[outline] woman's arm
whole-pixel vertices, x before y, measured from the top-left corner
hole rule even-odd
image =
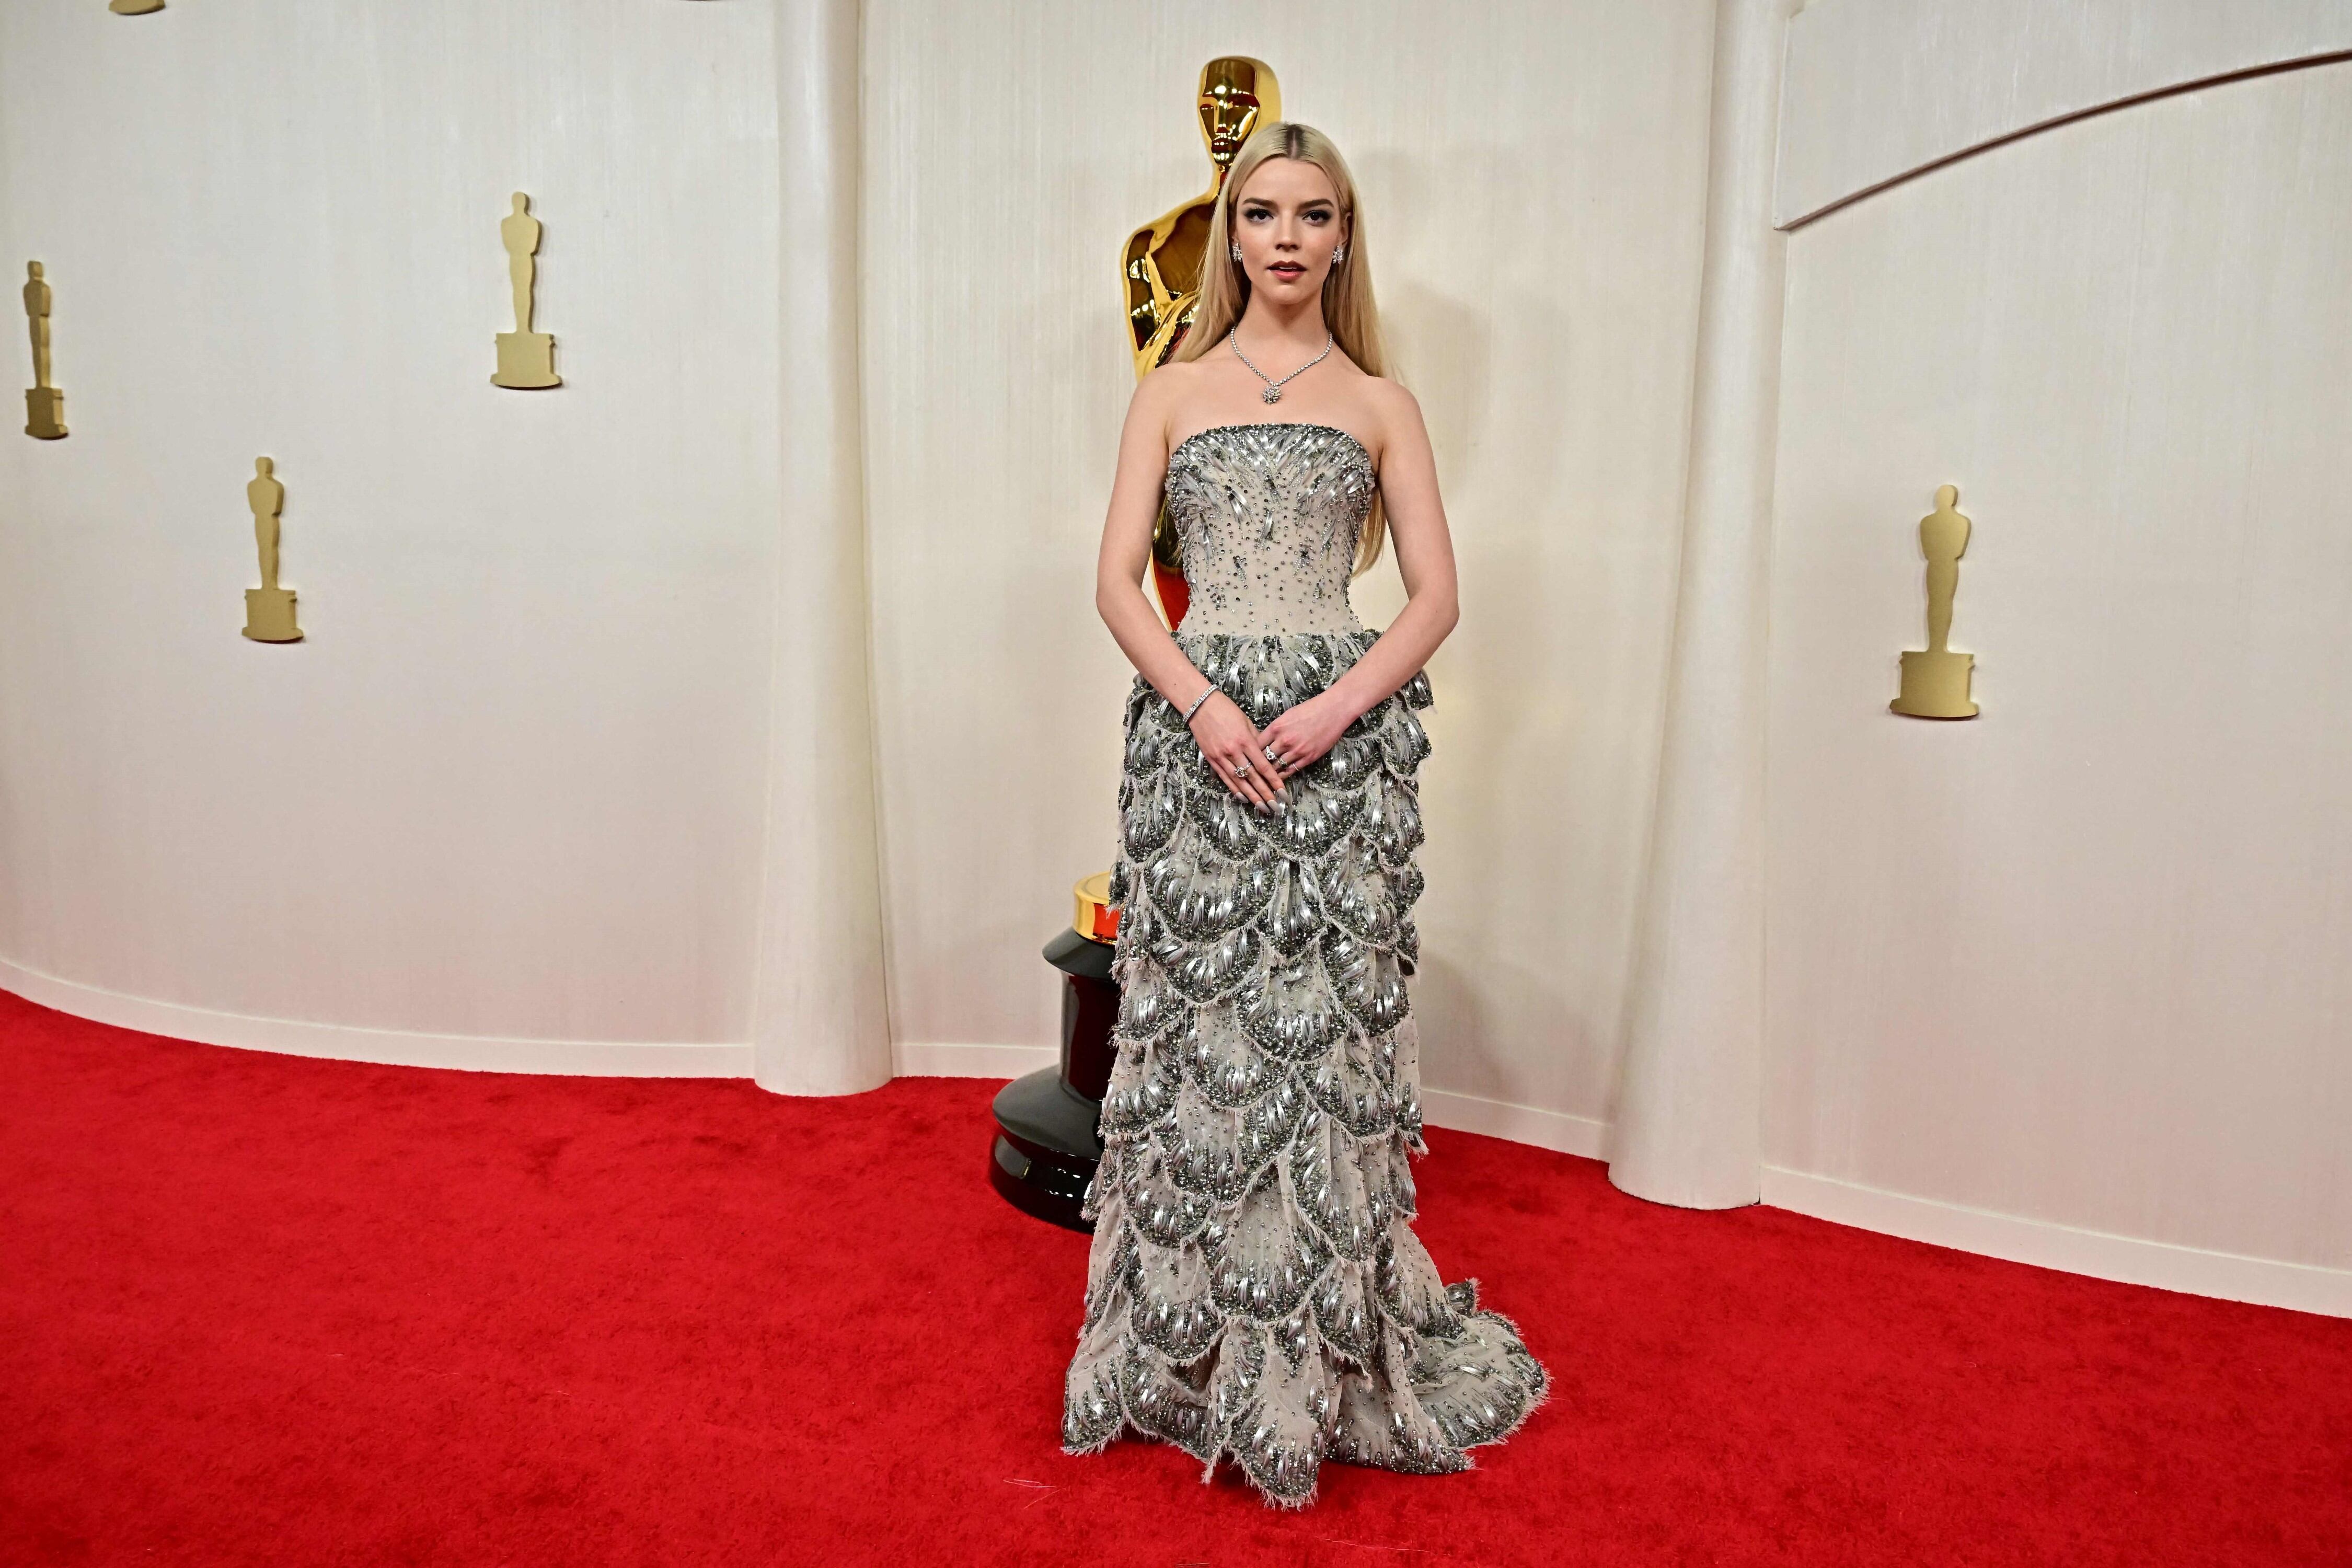
[[[1391,384],[1383,415],[1380,488],[1401,575],[1408,595],[1407,605],[1365,654],[1326,690],[1286,711],[1266,727],[1263,742],[1281,756],[1280,772],[1285,778],[1321,757],[1355,720],[1393,693],[1418,673],[1459,620],[1456,571],[1432,452],[1417,401],[1403,387]]]
[[[1168,368],[1150,372],[1138,385],[1125,422],[1098,561],[1096,606],[1112,635],[1142,678],[1181,711],[1192,709],[1191,730],[1204,756],[1234,792],[1265,810],[1283,791],[1265,758],[1255,728],[1233,700],[1221,692],[1192,707],[1211,684],[1180,648],[1141,589],[1167,468],[1166,413],[1171,394]]]

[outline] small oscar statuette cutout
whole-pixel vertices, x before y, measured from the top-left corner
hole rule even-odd
[[[562,384],[552,367],[552,336],[532,331],[535,256],[541,235],[541,224],[530,214],[528,195],[519,192],[512,195],[512,210],[500,223],[501,239],[509,257],[517,331],[497,334],[498,368],[491,379],[497,385],[517,389],[551,388]]]
[[[58,439],[68,434],[63,416],[63,394],[51,384],[51,312],[54,296],[38,260],[27,264],[27,280],[22,292],[32,342],[34,386],[26,392],[28,417],[26,434],[38,439]]]
[[[1973,655],[1947,648],[1958,574],[1958,563],[1970,537],[1971,521],[1957,510],[1958,489],[1947,483],[1936,491],[1936,510],[1919,522],[1920,542],[1927,560],[1927,649],[1902,652],[1899,694],[1889,705],[1896,714],[1930,719],[1968,719],[1978,715],[1979,707],[1970,698]]]
[[[305,636],[296,622],[296,597],[293,591],[278,585],[279,517],[284,502],[284,485],[275,478],[273,459],[261,456],[256,459],[256,476],[247,486],[248,503],[253,515],[262,587],[246,590],[247,619],[242,635],[252,640],[271,643],[298,642]]]
[[[128,16],[144,15],[163,9],[166,0],[110,0],[109,10],[115,14]]]

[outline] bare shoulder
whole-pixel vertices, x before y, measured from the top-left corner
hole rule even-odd
[[[1139,381],[1129,406],[1129,428],[1150,428],[1165,451],[1177,412],[1181,408],[1202,371],[1195,363],[1184,362],[1161,364],[1146,373]]]
[[[1370,416],[1370,421],[1377,440],[1376,457],[1381,458],[1392,451],[1425,449],[1428,441],[1418,400],[1402,384],[1386,377],[1367,375],[1364,379],[1361,395]]]
[[[1154,388],[1162,395],[1172,395],[1202,374],[1203,367],[1193,361],[1171,361],[1150,369],[1139,382],[1139,388]]]
[[[1401,383],[1383,376],[1366,376],[1365,395],[1383,436],[1419,433],[1423,426],[1420,405],[1411,391]]]

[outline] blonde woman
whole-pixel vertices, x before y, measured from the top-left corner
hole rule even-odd
[[[1142,378],[1126,418],[1099,559],[1097,607],[1139,673],[1125,709],[1126,750],[1110,901],[1121,910],[1112,972],[1121,989],[1116,1066],[1102,1113],[1106,1153],[1083,1205],[1095,1223],[1078,1347],[1066,1375],[1064,1448],[1094,1453],[1133,1426],[1202,1460],[1204,1481],[1229,1453],[1270,1504],[1310,1503],[1324,1458],[1426,1474],[1469,1468],[1467,1447],[1503,1439],[1546,1397],[1548,1378],[1508,1319],[1479,1306],[1475,1279],[1447,1286],[1409,1224],[1417,1211],[1407,1152],[1423,1153],[1417,1031],[1407,988],[1419,947],[1411,910],[1422,886],[1415,773],[1430,748],[1414,711],[1433,701],[1422,667],[1457,621],[1454,566],[1429,442],[1414,399],[1384,371],[1358,193],[1333,143],[1310,126],[1281,121],[1260,128],[1237,155],[1214,208],[1194,325],[1170,362]],[[1140,588],[1162,493],[1178,529],[1192,604],[1171,637]],[[1347,590],[1393,535],[1408,605],[1378,636],[1360,625]]]

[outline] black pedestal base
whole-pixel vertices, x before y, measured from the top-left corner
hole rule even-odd
[[[1044,956],[1065,975],[1059,1066],[1017,1079],[1001,1090],[992,1106],[997,1128],[990,1164],[991,1184],[1015,1206],[1038,1217],[1084,1233],[1094,1227],[1080,1213],[1087,1186],[1103,1153],[1098,1133],[1101,1101],[1117,1055],[1111,1039],[1118,1005],[1118,987],[1110,981],[1111,945],[1087,939],[1072,928],[1047,943]]]
[[[1101,1105],[1074,1094],[1062,1080],[1058,1068],[1045,1068],[1015,1080],[1001,1090],[992,1107],[998,1126],[990,1169],[991,1182],[1008,1201],[1029,1214],[1077,1231],[1090,1232],[1094,1226],[1079,1214],[1087,1184],[1097,1166],[1102,1147],[1095,1131]]]

